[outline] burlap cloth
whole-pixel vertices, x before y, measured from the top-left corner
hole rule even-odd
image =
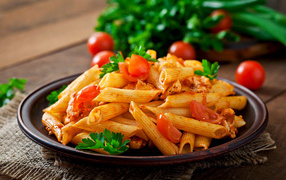
[[[164,166],[154,167],[128,167],[112,166],[85,162],[81,162],[65,157],[60,156],[53,152],[45,149],[33,142],[24,135],[19,128],[16,120],[17,108],[24,95],[18,93],[13,100],[7,105],[0,108],[0,150],[1,154],[0,161],[0,173],[16,178],[23,179],[39,180],[64,179],[73,180],[77,179],[81,180],[96,179],[166,179],[191,179],[192,175],[196,169],[201,168],[235,166],[251,164],[256,165],[267,161],[267,157],[258,155],[257,152],[276,148],[275,143],[270,137],[269,133],[264,133],[259,137],[249,144],[241,148],[226,154],[213,158],[202,161],[184,164]]]

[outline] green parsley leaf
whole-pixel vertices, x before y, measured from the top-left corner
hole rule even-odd
[[[151,58],[151,55],[147,54],[145,48],[141,46],[140,45],[138,49],[137,45],[134,49],[134,50],[131,54],[131,55],[134,54],[138,55],[144,58],[148,61],[153,62],[159,62],[159,61],[153,58]]]
[[[108,152],[112,155],[115,155],[120,154],[128,150],[130,148],[129,147],[125,145],[131,141],[127,140],[126,140],[123,142],[122,143],[124,135],[120,134],[122,133],[116,133],[108,131],[110,130],[105,129],[103,132],[99,133],[90,133],[90,138],[86,138],[82,139],[83,143],[79,143],[76,147],[76,149],[102,149]]]
[[[108,63],[102,66],[102,68],[103,68],[101,72],[103,73],[100,74],[100,78],[102,78],[105,74],[110,73],[116,71],[120,70],[119,69],[118,63],[120,62],[124,62],[124,59],[121,53],[119,52],[115,55],[117,56],[114,56],[110,57],[110,63]]]
[[[9,82],[7,85],[6,83],[0,84],[0,107],[1,107],[9,102],[15,95],[15,88],[19,90],[23,90],[24,88],[25,83],[26,85],[27,80],[25,79],[10,78],[9,81]]]
[[[51,105],[58,101],[58,96],[67,86],[68,85],[64,85],[58,90],[53,91],[47,96],[46,100],[47,99],[49,103],[49,105]]]
[[[196,75],[208,77],[211,80],[215,79],[216,77],[217,79],[217,73],[220,66],[219,66],[218,62],[216,62],[212,64],[208,61],[204,59],[202,61],[203,71],[199,70],[197,70],[194,72]]]

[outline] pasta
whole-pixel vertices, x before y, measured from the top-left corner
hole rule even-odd
[[[237,129],[245,125],[246,123],[242,116],[235,114],[235,110],[241,110],[247,105],[247,98],[244,96],[239,96],[235,95],[234,88],[231,84],[221,80],[211,80],[204,76],[199,76],[195,74],[195,70],[203,70],[203,66],[201,62],[196,60],[191,60],[183,61],[175,56],[168,54],[166,57],[158,58],[158,62],[149,62],[149,67],[147,79],[143,79],[139,76],[128,77],[121,70],[106,74],[101,78],[102,69],[95,66],[85,72],[68,85],[66,89],[59,94],[57,102],[43,110],[42,122],[50,134],[54,134],[59,142],[65,145],[71,143],[77,145],[85,142],[81,139],[89,138],[90,133],[101,133],[106,129],[112,132],[124,135],[122,140],[129,140],[128,147],[135,150],[139,149],[155,147],[165,155],[173,155],[205,150],[211,147],[212,138],[219,139],[227,137],[235,138],[237,133]],[[99,87],[98,93],[87,93],[88,87]],[[108,154],[113,154],[103,149],[95,149],[89,148],[97,153]],[[149,50],[146,52],[153,58],[157,59],[157,51]],[[175,139],[174,131],[163,131],[164,126],[176,131],[179,138]],[[125,63],[130,65],[131,58],[126,58]],[[166,124],[161,125],[162,121]],[[194,104],[195,101],[199,105]]]

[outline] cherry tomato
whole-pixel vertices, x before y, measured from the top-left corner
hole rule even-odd
[[[191,60],[196,59],[196,53],[194,48],[191,44],[181,41],[177,41],[175,42],[171,45],[169,49],[169,53],[185,60]]]
[[[174,143],[179,143],[181,138],[182,134],[178,129],[174,127],[170,121],[169,121],[165,115],[161,113],[161,114],[158,115],[157,120],[157,127],[161,134],[169,140],[173,142]]]
[[[224,17],[218,24],[210,29],[212,31],[210,32],[217,33],[221,31],[226,30],[227,30],[231,29],[232,25],[232,20],[230,14],[226,11],[222,9],[218,9],[218,10],[213,11],[210,16],[213,17],[221,15],[225,16]]]
[[[263,84],[265,79],[265,71],[262,65],[259,63],[255,61],[249,60],[250,61],[245,61],[240,64],[236,70],[235,76],[236,80],[237,83],[242,85],[252,90],[256,90],[260,88]]]
[[[120,71],[121,74],[129,81],[133,82],[137,82],[139,80],[143,81],[147,79],[148,79],[149,75],[149,71],[147,74],[139,76],[135,76],[137,77],[131,75],[128,70],[129,67],[127,63],[119,62],[121,63],[118,63]]]
[[[144,75],[149,73],[150,67],[150,66],[147,60],[141,56],[133,54],[131,57],[130,62],[128,67],[128,71],[130,74],[131,75],[135,77]]]
[[[211,123],[218,124],[220,123],[222,119],[219,114],[212,110],[200,103],[194,100],[192,100],[190,105],[192,116],[193,117],[198,120],[209,122]]]
[[[116,54],[111,51],[102,51],[98,53],[93,57],[91,64],[91,68],[92,67],[97,64],[100,68],[101,67],[105,64],[109,63],[110,62],[109,58],[113,56],[116,56],[114,55]]]
[[[102,32],[97,32],[93,34],[89,37],[89,38],[87,42],[87,46],[89,51],[91,55],[96,55],[98,52],[106,50],[113,51],[114,49],[114,41],[112,37],[108,33]]]
[[[77,93],[74,101],[74,108],[76,108],[81,104],[85,102],[92,101],[100,92],[100,86],[96,85],[90,85],[88,86],[87,86],[81,90]]]

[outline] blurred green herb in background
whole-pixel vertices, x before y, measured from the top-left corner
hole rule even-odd
[[[136,0],[132,1],[126,0],[107,0],[108,8],[102,13],[98,20],[98,24],[95,28],[96,31],[104,31],[112,35],[115,41],[117,51],[120,50],[125,54],[129,54],[136,46],[142,46],[148,49],[155,49],[158,53],[159,57],[167,53],[169,47],[174,41],[183,40],[205,51],[212,49],[219,51],[223,50],[225,41],[238,41],[240,37],[233,33],[233,31],[237,32],[246,34],[262,40],[276,40],[281,42],[286,45],[286,16],[264,6],[266,0],[192,0],[188,1],[184,0]],[[224,9],[231,13],[233,21],[233,26],[232,31],[223,31],[217,34],[211,33],[209,29],[219,23],[223,16],[211,17],[210,13],[217,9]]]
[[[0,107],[1,107],[8,103],[15,95],[16,91],[15,89],[22,90],[24,89],[24,85],[25,85],[27,80],[25,79],[10,78],[9,81],[9,83],[6,83],[0,84]]]

